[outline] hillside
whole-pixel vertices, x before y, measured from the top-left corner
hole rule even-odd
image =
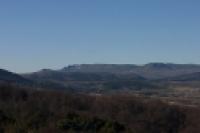
[[[43,79],[48,80],[64,81],[68,82],[66,81],[105,81],[122,80],[146,80],[143,77],[136,74],[116,74],[108,72],[73,72],[58,71],[52,70],[43,70],[29,74],[28,74],[23,75],[24,77],[32,79],[43,80]]]
[[[195,72],[197,73],[185,74],[183,75],[170,78],[167,80],[174,81],[188,81],[186,82],[191,81],[200,81],[200,72]]]
[[[72,65],[59,70],[44,69],[40,71],[32,73],[21,75],[26,79],[34,81],[40,88],[55,89],[64,90],[68,90],[76,92],[105,92],[132,91],[140,90],[143,92],[147,90],[151,90],[166,89],[171,85],[175,86],[170,82],[177,78],[177,80],[184,75],[188,75],[200,72],[200,65],[186,64],[173,64],[155,63],[151,63],[141,66],[137,65],[125,64],[92,64]],[[184,79],[189,81],[191,79]]]
[[[23,77],[36,82],[36,83],[45,88],[59,89],[66,90],[72,89],[77,92],[88,92],[106,91],[106,92],[111,90],[115,91],[118,90],[122,90],[125,88],[132,89],[136,89],[146,87],[154,87],[151,84],[146,82],[146,79],[136,74],[126,74],[99,72],[69,72],[63,71],[49,70],[45,69],[40,71],[29,74],[24,74]]]
[[[15,73],[7,71],[8,70],[0,69],[0,82],[2,83],[6,83],[21,84],[28,84],[32,81],[30,81],[23,77]]]
[[[164,103],[159,100],[142,97],[136,97],[133,95],[110,95],[96,96],[67,93],[51,91],[38,91],[18,88],[14,88],[7,86],[0,86],[0,132],[3,133],[59,133],[95,133],[147,133],[198,133],[200,129],[199,125],[200,121],[199,108],[174,106]]]
[[[136,74],[149,79],[155,79],[171,77],[178,76],[185,74],[193,73],[196,72],[200,72],[200,65],[188,64],[179,64],[161,63],[151,63],[149,64],[143,65],[125,64],[85,64],[75,65],[71,65],[60,70],[60,71],[65,72],[98,72],[117,73],[121,73],[125,74],[129,73]]]

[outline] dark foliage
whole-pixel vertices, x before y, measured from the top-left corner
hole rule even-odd
[[[103,120],[95,117],[93,118],[85,117],[75,114],[71,113],[73,114],[69,114],[64,118],[66,119],[61,120],[58,124],[59,129],[64,130],[62,131],[67,131],[72,130],[77,132],[81,132],[82,131],[94,133],[95,132],[103,132],[116,133],[124,131],[125,129],[124,125],[122,125],[117,122],[109,120]]]
[[[17,88],[19,89],[9,86],[2,86],[0,89],[0,133],[63,133],[67,132],[80,133],[119,133],[123,132],[132,133],[182,133],[182,132],[186,133],[192,131],[192,133],[198,133],[200,130],[199,121],[200,123],[200,115],[195,112],[199,109],[183,109],[178,107],[170,106],[161,102],[148,99],[137,98],[131,95],[127,95],[91,96],[87,95],[63,93],[54,91],[38,91],[28,90]]]

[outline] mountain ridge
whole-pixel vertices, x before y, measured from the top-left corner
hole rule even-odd
[[[70,65],[59,70],[57,71],[66,72],[99,72],[118,73],[125,73],[123,74],[131,73],[136,74],[142,76],[146,78],[154,79],[171,77],[178,76],[185,74],[193,73],[196,72],[200,72],[200,65],[198,64],[182,64],[164,63],[150,63],[148,64],[143,65],[127,64],[86,64]]]
[[[16,73],[12,72],[9,71],[4,69],[0,69],[0,82],[2,83],[6,83],[21,84],[30,84],[31,82],[31,81]]]

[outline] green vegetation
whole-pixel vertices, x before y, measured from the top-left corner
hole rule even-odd
[[[64,131],[70,131],[68,130],[79,132],[83,131],[88,132],[94,133],[95,132],[115,133],[121,132],[125,130],[125,129],[124,125],[119,124],[119,123],[114,121],[104,120],[98,118],[92,117],[94,118],[85,117],[75,114],[69,114],[64,118],[66,119],[61,120],[58,124],[59,129],[60,129]]]

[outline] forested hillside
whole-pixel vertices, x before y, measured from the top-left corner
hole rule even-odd
[[[29,132],[34,133],[78,133],[80,132],[87,133],[143,133],[197,133],[200,131],[200,121],[199,108],[195,108],[176,106],[169,105],[158,100],[149,98],[137,97],[130,95],[104,95],[104,96],[80,94],[72,94],[53,91],[44,91],[28,90],[25,88],[18,88],[4,85],[0,87],[0,133],[25,133]]]

